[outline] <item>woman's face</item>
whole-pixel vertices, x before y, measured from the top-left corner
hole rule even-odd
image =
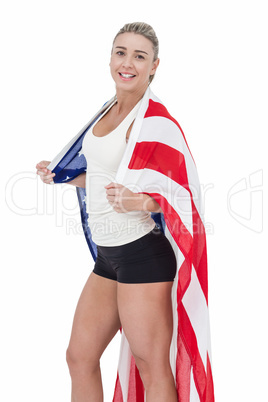
[[[140,92],[144,93],[148,86],[149,76],[154,74],[159,64],[159,59],[153,62],[154,55],[152,42],[140,34],[130,33],[125,33],[119,35],[116,39],[113,46],[110,63],[111,74],[116,84],[117,91],[118,90],[133,92]]]

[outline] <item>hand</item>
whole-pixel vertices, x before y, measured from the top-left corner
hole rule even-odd
[[[48,161],[40,161],[36,166],[37,172],[36,172],[40,177],[43,182],[47,184],[53,182],[53,178],[55,175],[55,173],[52,173],[51,170],[47,169],[47,166],[51,163]]]
[[[108,201],[116,212],[120,213],[124,213],[135,210],[141,210],[141,201],[142,199],[141,194],[134,193],[130,190],[122,185],[117,183],[110,183],[105,187]]]

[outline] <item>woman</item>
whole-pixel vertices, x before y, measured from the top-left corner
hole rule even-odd
[[[144,386],[147,402],[168,402],[195,400],[195,392],[201,401],[213,401],[212,379],[209,370],[209,358],[202,362],[207,373],[200,379],[198,375],[200,361],[193,356],[192,350],[187,343],[187,329],[183,323],[173,323],[173,316],[171,294],[177,267],[185,274],[185,266],[189,268],[187,285],[177,280],[176,284],[179,312],[183,297],[191,280],[190,270],[192,265],[188,243],[193,243],[194,234],[184,243],[182,232],[177,236],[182,227],[176,228],[173,205],[163,183],[163,189],[159,189],[160,185],[156,177],[148,178],[148,170],[157,171],[151,165],[156,158],[165,166],[169,156],[163,158],[163,150],[169,150],[166,145],[154,141],[154,135],[164,136],[158,128],[158,118],[173,127],[161,130],[172,137],[174,128],[177,136],[178,126],[166,112],[148,88],[158,68],[158,40],[152,28],[143,22],[124,25],[114,39],[110,63],[111,74],[116,86],[116,97],[106,104],[69,146],[70,150],[80,144],[74,159],[85,158],[87,167],[73,169],[68,161],[65,167],[58,169],[62,162],[62,155],[55,158],[55,164],[44,161],[37,164],[37,171],[44,183],[65,181],[76,186],[78,190],[86,189],[86,207],[88,215],[88,225],[97,248],[97,256],[94,268],[83,290],[76,309],[70,342],[67,351],[67,360],[72,381],[72,402],[98,402],[103,400],[103,394],[99,361],[104,350],[121,327],[142,381],[130,364],[121,362],[114,401],[142,401],[144,397]],[[152,218],[163,212],[167,226],[166,231],[171,233],[177,244],[172,248],[171,243],[157,226]],[[172,359],[170,353],[172,336],[176,338],[176,350]],[[166,183],[173,179],[173,163],[167,167],[171,173],[165,175]],[[180,141],[189,157],[186,143],[180,130]],[[153,135],[145,141],[137,141],[143,133]],[[192,201],[189,185],[184,182],[183,188]],[[189,207],[184,201],[176,201],[179,205]],[[189,218],[192,225],[193,207]],[[173,359],[175,363],[175,369],[170,366]],[[132,379],[133,375],[136,379],[134,389]],[[123,343],[122,349],[123,361],[125,352]],[[182,168],[182,177],[187,176]],[[177,251],[177,246],[181,247],[181,252]]]

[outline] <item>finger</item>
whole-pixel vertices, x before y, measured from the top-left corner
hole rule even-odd
[[[53,179],[49,179],[51,180],[45,180],[44,183],[47,184],[54,183]]]
[[[37,170],[36,174],[40,176],[40,177],[44,177],[45,175],[45,173],[41,170]]]
[[[40,177],[43,182],[46,183],[51,182],[55,176],[55,173],[53,173],[49,175],[45,175],[43,172],[39,171],[37,173]]]
[[[55,173],[52,173],[52,174],[44,176],[44,180],[47,182],[48,182],[52,181],[55,176]]]
[[[50,172],[52,171],[41,169],[43,170],[37,170],[36,174],[37,174],[44,177],[47,176],[49,176],[54,177],[55,175],[55,173]]]
[[[46,176],[52,174],[52,172],[46,169],[38,169],[36,173],[41,176]]]
[[[113,188],[109,189],[106,190],[106,195],[109,196],[114,196],[116,194],[116,190]]]
[[[115,204],[116,200],[115,202],[115,197],[113,196],[108,196],[106,197],[109,203],[111,204]]]
[[[114,188],[114,183],[112,182],[110,183],[103,188],[108,189]]]
[[[44,182],[46,182],[46,180],[52,181],[51,180],[55,175],[55,173],[52,173],[52,171],[45,168],[41,168],[43,169],[38,169],[36,173],[36,174],[40,176],[41,180]]]
[[[47,168],[47,167],[50,163],[50,161],[44,161],[46,160],[39,162],[36,166],[37,169]]]
[[[51,178],[55,177],[55,173],[52,173],[46,176],[47,179],[51,179]]]
[[[123,213],[124,212],[120,207],[115,205],[113,208],[115,212],[119,213]]]
[[[110,183],[106,186],[104,187],[107,189],[114,188],[118,188],[123,187],[121,184],[112,182]]]

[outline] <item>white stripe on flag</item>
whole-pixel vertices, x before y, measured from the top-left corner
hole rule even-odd
[[[172,293],[171,297],[172,297],[173,320],[173,334],[170,349],[170,363],[174,378],[176,378],[176,366],[177,348],[178,326],[177,300],[178,275],[179,270],[180,266],[184,260],[184,257],[166,226],[165,230],[165,234],[167,238],[170,242],[176,256],[178,266],[172,289]]]
[[[207,363],[208,333],[209,324],[208,309],[205,297],[201,287],[197,276],[194,267],[192,269],[191,281],[183,297],[182,301],[196,336],[199,352],[205,369],[206,371]]]
[[[192,184],[190,188],[193,194],[193,199],[197,201],[200,197],[200,186],[196,166],[191,155],[183,137],[183,134],[179,135],[179,129],[177,125],[172,121],[164,117],[155,116],[153,117],[149,117],[145,119],[142,128],[138,141],[155,142],[157,141],[166,145],[180,152],[184,155],[188,178],[188,182]],[[196,206],[200,216],[199,205]],[[165,135],[163,135],[163,128],[165,132]],[[150,131],[152,127],[153,131],[151,131]],[[152,136],[152,132],[155,134]]]
[[[154,170],[149,169],[145,169],[141,170],[141,174],[139,180],[137,180],[137,171],[135,170],[129,169],[124,179],[124,186],[135,192],[147,192],[160,193],[166,198],[168,202],[175,210],[181,219],[183,223],[192,236],[193,232],[192,209],[190,194],[186,189],[163,174]]]
[[[198,394],[196,388],[195,382],[193,376],[193,369],[191,369],[190,386],[190,401],[193,402],[200,402],[200,399]]]
[[[123,402],[127,402],[128,396],[129,376],[130,372],[131,360],[131,354],[129,344],[123,331],[122,329],[121,341],[120,356],[118,368],[118,372],[123,398]]]

